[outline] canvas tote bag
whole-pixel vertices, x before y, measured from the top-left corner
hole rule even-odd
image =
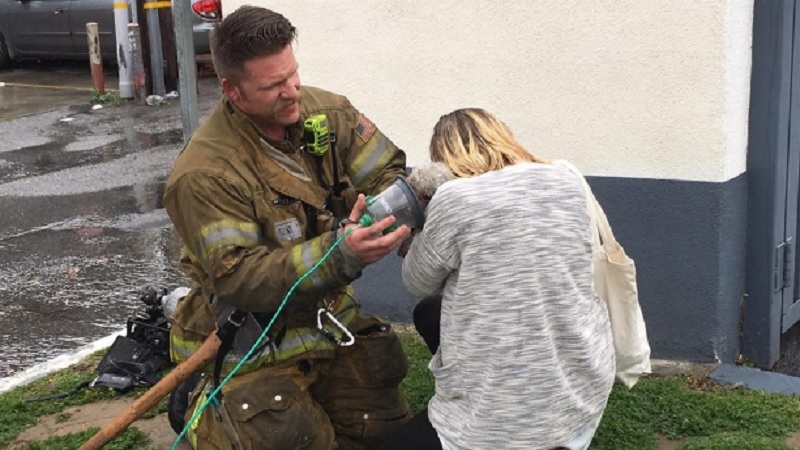
[[[651,372],[650,349],[644,320],[638,297],[635,263],[625,252],[622,246],[617,242],[605,213],[582,174],[569,162],[559,160],[553,162],[569,169],[581,180],[586,194],[592,232],[594,292],[605,301],[609,314],[616,357],[616,378],[629,388],[633,387],[641,376]]]

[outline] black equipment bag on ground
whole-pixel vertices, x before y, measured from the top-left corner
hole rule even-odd
[[[162,356],[155,353],[134,340],[124,336],[118,336],[99,364],[96,370],[98,376],[91,385],[96,386],[105,386],[113,388],[121,392],[126,392],[134,387],[149,387],[155,384],[159,378],[159,371],[164,367],[166,362]]]
[[[101,386],[113,388],[123,394],[135,387],[151,387],[160,379],[159,372],[169,364],[169,322],[164,313],[163,301],[168,292],[163,288],[158,290],[147,285],[138,292],[139,300],[147,305],[147,309],[142,313],[127,320],[126,336],[118,336],[104,356],[96,369],[97,376],[93,379],[82,382],[69,391],[61,393],[27,399],[30,402],[52,400],[70,396],[87,387]]]

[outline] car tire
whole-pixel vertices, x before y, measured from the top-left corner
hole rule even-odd
[[[0,69],[6,68],[10,65],[11,61],[10,53],[6,44],[5,39],[2,33],[0,31]]]

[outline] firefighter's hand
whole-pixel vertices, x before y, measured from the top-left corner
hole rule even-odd
[[[408,226],[402,225],[395,230],[384,235],[383,231],[394,223],[396,219],[390,216],[366,228],[351,224],[346,227],[347,231],[353,230],[346,238],[346,242],[352,252],[365,263],[369,264],[379,260],[397,248],[401,243],[407,239],[411,231]],[[356,203],[350,214],[349,221],[357,224],[366,209],[366,200],[363,194],[360,194]]]

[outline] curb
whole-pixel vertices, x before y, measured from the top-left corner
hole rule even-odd
[[[62,354],[47,361],[35,365],[7,378],[0,379],[0,394],[5,393],[17,387],[28,384],[35,380],[43,377],[57,371],[65,369],[81,361],[93,353],[99,350],[110,347],[118,335],[123,337],[126,333],[126,328],[78,348],[68,353]]]
[[[126,332],[125,328],[121,330],[83,346],[71,352],[60,355],[48,361],[33,366],[10,377],[0,380],[0,395],[15,388],[29,383],[37,379],[66,368],[79,362],[99,350],[110,347],[117,336],[124,336]],[[698,377],[707,377],[718,368],[724,364],[720,363],[699,363],[686,361],[655,359],[651,359],[651,371],[653,375],[660,376],[692,375]],[[394,327],[398,332],[407,333],[415,333],[413,325],[401,323],[393,323]]]
[[[651,359],[651,371],[653,375],[662,376],[691,375],[698,377],[707,377],[712,372],[719,367],[723,363],[701,363],[686,361],[657,359]]]

